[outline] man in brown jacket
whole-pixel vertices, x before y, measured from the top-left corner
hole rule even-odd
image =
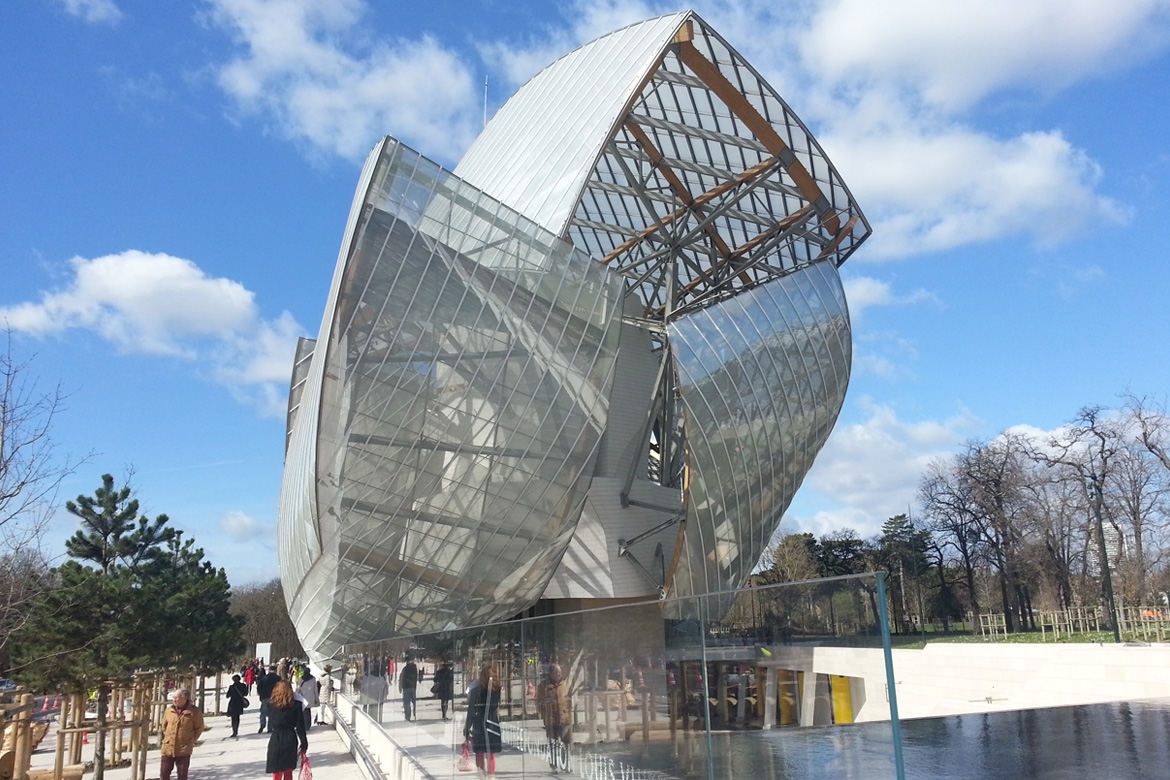
[[[537,691],[537,706],[545,726],[549,753],[548,760],[554,772],[559,768],[567,770],[569,766],[569,755],[568,746],[571,740],[572,716],[568,682],[562,678],[562,670],[559,664],[554,664],[549,667],[547,678],[542,681]]]
[[[202,735],[204,728],[204,718],[202,712],[190,702],[190,692],[186,689],[176,689],[172,695],[172,704],[165,712],[162,723],[162,732],[160,780],[170,780],[172,768],[177,770],[177,780],[187,780],[190,759],[195,743]]]

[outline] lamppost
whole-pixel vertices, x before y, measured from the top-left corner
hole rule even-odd
[[[1102,567],[1103,585],[1110,612],[1115,642],[1121,643],[1119,628],[1118,614],[1116,609],[1109,562],[1103,526],[1103,492],[1099,483],[1100,478],[1094,471],[1088,475],[1089,483],[1089,497],[1091,502],[1098,534],[1099,552]]]

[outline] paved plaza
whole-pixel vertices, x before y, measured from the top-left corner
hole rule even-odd
[[[196,746],[191,762],[190,777],[199,780],[235,780],[266,777],[265,762],[268,735],[257,733],[258,713],[254,707],[244,714],[238,739],[230,737],[230,722],[227,716],[207,716],[203,739]],[[330,726],[313,726],[308,733],[310,759],[315,780],[368,780],[339,734]],[[55,730],[51,730],[32,756],[32,769],[52,769],[54,760]],[[146,777],[151,780],[159,776],[159,750],[149,750]],[[106,768],[106,780],[130,780],[130,767]],[[94,745],[83,746],[83,762],[92,761]]]

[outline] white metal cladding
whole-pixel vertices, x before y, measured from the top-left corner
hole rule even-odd
[[[572,212],[585,181],[619,117],[688,14],[677,13],[623,28],[600,38],[560,58],[526,83],[494,116],[461,160],[453,173],[556,233],[560,232]]]
[[[705,306],[727,295],[827,258],[839,266],[869,236],[869,225],[834,167],[802,122],[750,65],[692,11],[641,22],[593,41],[556,61],[526,84],[502,107],[457,167],[455,173],[558,233],[634,282],[649,318],[668,319],[672,310]]]
[[[845,298],[835,266],[821,262],[671,323],[670,336],[687,423],[689,486],[684,555],[680,558],[672,593],[682,596],[739,588],[755,566],[814,459],[830,433],[844,401],[851,361],[851,337]]]
[[[296,414],[282,504],[303,507],[305,490],[315,488],[312,511],[281,512],[281,559],[290,611],[303,641],[316,657],[329,657],[341,644],[508,618],[539,598],[573,534],[608,413],[608,391],[617,350],[621,279],[540,227],[465,184],[397,142],[384,142],[367,192],[359,191],[360,205],[315,352],[319,414]],[[306,487],[299,458],[309,454],[315,460],[315,486]],[[316,514],[320,546],[314,549],[308,514]],[[305,435],[316,435],[315,452],[300,446]]]

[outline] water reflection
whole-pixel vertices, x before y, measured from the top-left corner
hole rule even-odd
[[[1164,780],[1170,777],[1170,700],[1131,702],[903,721],[902,732],[907,780],[1096,780],[1113,777],[1128,780]],[[711,739],[710,764],[714,778],[775,778],[779,780],[870,780],[895,777],[889,724],[861,724],[852,726],[715,733]],[[630,766],[661,771],[676,777],[706,777],[707,753],[701,737],[680,749],[661,742],[610,753],[610,747],[597,746],[595,752],[605,752]]]

